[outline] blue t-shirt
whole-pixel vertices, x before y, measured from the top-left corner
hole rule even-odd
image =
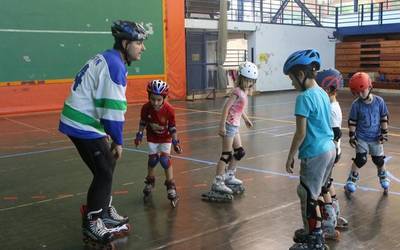
[[[301,159],[314,157],[334,149],[333,136],[333,132],[330,124],[331,114],[329,97],[323,89],[317,86],[315,86],[304,91],[296,97],[295,112],[295,116],[304,116],[307,120],[306,134],[304,140],[300,146],[298,157]]]
[[[356,132],[356,137],[367,142],[371,142],[378,141],[378,138],[381,132],[380,131],[381,128],[380,123],[381,118],[389,115],[387,107],[383,99],[379,96],[374,95],[371,103],[367,104],[360,98],[357,98],[352,104],[349,116],[349,120],[357,121]]]

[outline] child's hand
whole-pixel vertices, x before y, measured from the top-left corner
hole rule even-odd
[[[253,123],[249,120],[245,120],[245,124],[247,128],[252,128],[253,127]]]
[[[177,140],[172,139],[172,143],[174,148],[174,150],[177,154],[181,154],[183,151],[181,145],[180,147],[180,143],[179,139]]]
[[[225,127],[220,127],[218,134],[219,135],[222,137],[224,137],[226,135],[226,131]]]
[[[354,137],[356,136],[352,137],[349,139],[349,144],[352,146],[350,147],[356,148],[358,142],[356,137]]]
[[[286,169],[287,173],[293,174],[291,173],[293,173],[294,163],[294,158],[291,157],[287,159],[286,165]]]
[[[388,141],[388,130],[386,129],[381,129],[381,133],[379,137],[379,141],[382,145],[383,143]]]
[[[350,131],[349,134],[349,142],[351,146],[351,147],[356,148],[357,144],[358,144],[357,139],[355,133],[355,132]]]
[[[137,147],[141,144],[143,137],[143,132],[140,131],[136,133],[136,137],[134,141],[136,147]]]

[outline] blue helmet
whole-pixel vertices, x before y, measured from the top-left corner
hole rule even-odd
[[[291,54],[287,59],[284,65],[283,69],[284,75],[288,75],[291,70],[296,66],[301,65],[310,65],[314,63],[317,67],[316,70],[319,70],[321,62],[320,59],[320,55],[318,51],[314,49],[306,49],[308,50],[303,50],[297,51]]]
[[[318,73],[316,77],[316,81],[320,87],[327,91],[328,92],[330,92],[343,88],[343,79],[342,75],[338,70],[334,69],[328,69],[318,72]]]
[[[114,22],[111,28],[112,34],[113,35],[115,39],[123,40],[138,41],[142,41],[146,39],[147,37],[147,33],[142,25],[139,24],[134,22],[121,20],[119,20]]]

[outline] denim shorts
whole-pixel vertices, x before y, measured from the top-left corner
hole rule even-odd
[[[363,140],[359,139],[357,139],[356,153],[364,153],[368,154],[368,153],[372,156],[384,156],[384,153],[383,144],[379,143],[378,141],[372,142],[367,142]]]
[[[225,126],[226,131],[226,135],[224,136],[230,137],[234,137],[239,131],[239,127],[237,126],[226,123]]]

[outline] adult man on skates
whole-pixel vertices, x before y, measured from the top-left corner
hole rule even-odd
[[[110,29],[115,40],[113,48],[96,55],[87,62],[78,73],[71,88],[71,92],[64,105],[60,120],[59,130],[68,136],[74,144],[83,160],[93,174],[93,178],[87,194],[87,204],[82,206],[81,210],[83,221],[82,227],[85,237],[96,242],[107,243],[113,240],[115,236],[129,232],[130,228],[127,217],[119,215],[111,204],[112,199],[111,192],[113,175],[117,160],[121,158],[122,154],[124,118],[127,106],[126,98],[127,70],[126,65],[130,65],[132,61],[140,60],[141,54],[145,49],[143,41],[148,36],[142,25],[129,21],[115,21]]]

